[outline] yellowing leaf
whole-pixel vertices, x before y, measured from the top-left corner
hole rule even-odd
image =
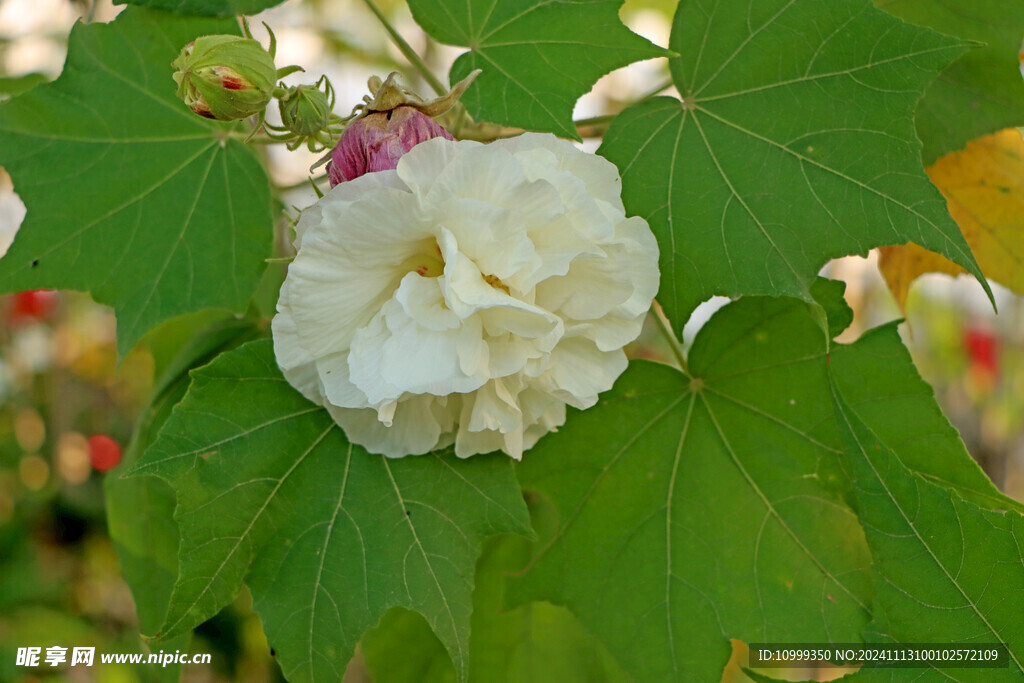
[[[950,213],[959,225],[985,275],[1019,293],[1024,293],[1024,169],[1024,139],[1017,129],[1012,128],[972,141],[964,150],[946,155],[927,169],[929,176],[946,198]],[[902,310],[910,284],[920,275],[931,272],[939,272],[954,275],[966,272],[942,256],[912,244],[881,248],[880,269]]]
[[[906,301],[911,283],[920,275],[935,272],[955,276],[967,272],[944,257],[919,246],[912,244],[880,247],[879,268],[898,304],[902,312],[906,314]]]

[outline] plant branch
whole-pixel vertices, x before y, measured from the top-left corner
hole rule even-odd
[[[438,95],[444,95],[449,91],[433,74],[422,59],[397,31],[373,0],[362,0],[381,23],[400,52],[421,75]]]

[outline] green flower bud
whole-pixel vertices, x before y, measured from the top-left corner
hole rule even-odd
[[[173,76],[178,85],[177,94],[196,114],[220,121],[238,120],[262,112],[272,98],[277,72],[272,56],[256,40],[230,35],[211,35],[198,38],[184,47],[172,65],[176,70]]]
[[[327,94],[314,85],[300,85],[288,90],[287,94],[279,100],[279,109],[283,127],[291,132],[304,137],[315,135],[330,124],[331,110]]]

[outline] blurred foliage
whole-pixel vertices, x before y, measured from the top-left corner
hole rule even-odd
[[[127,448],[135,418],[147,403],[151,390],[155,353],[144,344],[117,366],[112,313],[76,293],[44,294],[32,297],[22,294],[0,298],[0,562],[0,681],[27,681],[48,673],[43,669],[16,669],[12,656],[18,646],[94,646],[99,653],[149,652],[140,637],[132,596],[121,576],[105,523],[103,485],[105,476],[91,464],[87,437],[103,433]],[[281,680],[248,597],[244,596],[198,629],[191,643],[183,642],[182,652],[211,652],[212,665],[185,666],[184,680],[219,681],[237,680],[270,681]],[[163,681],[158,665],[107,665],[92,671],[104,681]]]

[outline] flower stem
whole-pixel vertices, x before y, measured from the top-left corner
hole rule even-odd
[[[602,124],[609,123],[619,115],[617,114],[607,114],[576,120],[573,123],[577,128],[584,127],[594,126]]]
[[[652,303],[651,312],[655,320],[662,335],[666,340],[684,375],[691,378],[683,349],[681,344],[675,335],[659,303],[656,301]]]
[[[381,23],[391,38],[393,43],[410,63],[422,76],[438,95],[445,95],[449,91],[433,74],[422,59],[392,25],[373,0],[362,0]]]

